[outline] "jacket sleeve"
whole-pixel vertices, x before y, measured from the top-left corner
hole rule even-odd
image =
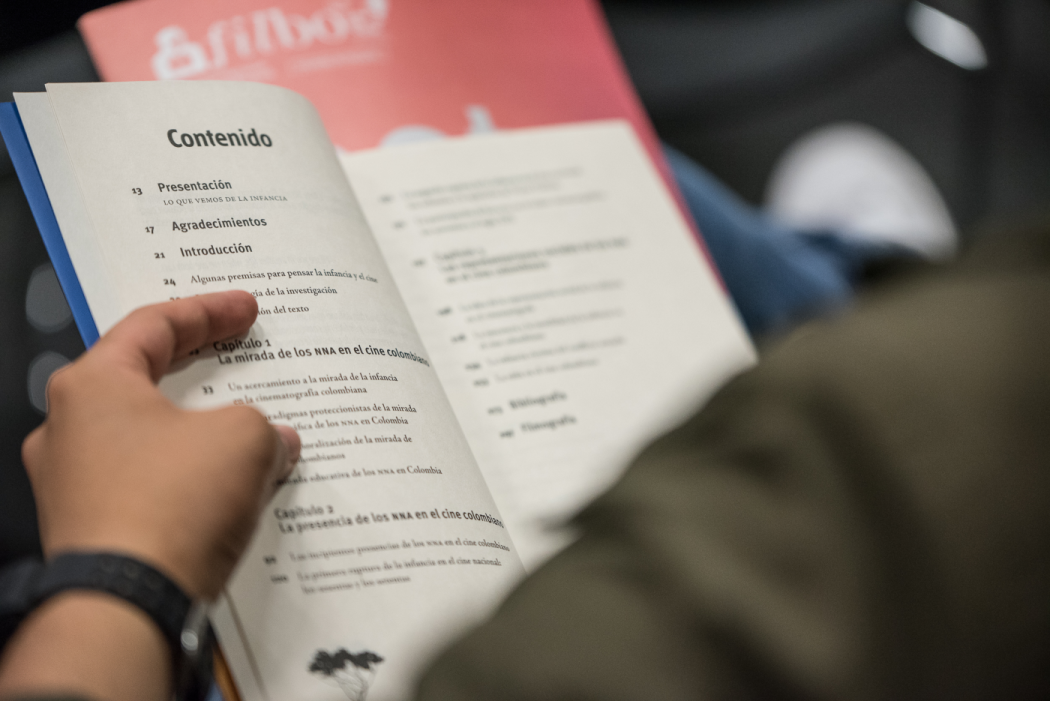
[[[491,620],[446,652],[421,682],[421,699],[643,699],[850,698],[1024,698],[1046,695],[1050,642],[1050,360],[1050,285],[1044,270],[1017,274],[961,272],[904,284],[840,323],[809,325],[764,358],[759,368],[731,382],[702,412],[643,452],[621,482],[577,517],[580,539],[525,582]]]

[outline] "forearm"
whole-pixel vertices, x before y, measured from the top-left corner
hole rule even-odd
[[[23,624],[5,650],[0,665],[0,699],[41,696],[52,694],[72,694],[102,701],[163,701],[171,695],[171,661],[169,648],[155,624],[142,612],[114,597],[99,593],[71,592],[56,597],[35,611]]]

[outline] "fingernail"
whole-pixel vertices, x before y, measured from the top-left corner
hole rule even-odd
[[[290,473],[299,458],[301,450],[301,441],[296,430],[288,426],[280,425],[276,425],[275,428],[286,448],[288,459],[285,476]]]

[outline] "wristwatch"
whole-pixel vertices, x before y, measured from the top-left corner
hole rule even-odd
[[[86,590],[102,592],[115,596],[137,607],[149,616],[159,628],[172,651],[175,698],[179,701],[204,701],[212,682],[212,633],[208,622],[206,602],[193,600],[165,575],[149,565],[134,558],[114,553],[75,553],[61,554],[44,563],[36,559],[22,560],[0,571],[0,629],[12,632],[30,612],[52,596],[68,590]]]

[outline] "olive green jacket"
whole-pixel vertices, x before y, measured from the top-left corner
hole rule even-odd
[[[925,699],[1048,698],[1050,680],[1050,235],[1035,231],[978,248],[965,262],[948,270],[907,277],[871,294],[844,318],[806,325],[765,354],[757,368],[732,382],[696,416],[646,450],[619,483],[577,518],[583,536],[513,593],[494,618],[443,655],[422,682],[420,697],[426,701],[568,699]]]

